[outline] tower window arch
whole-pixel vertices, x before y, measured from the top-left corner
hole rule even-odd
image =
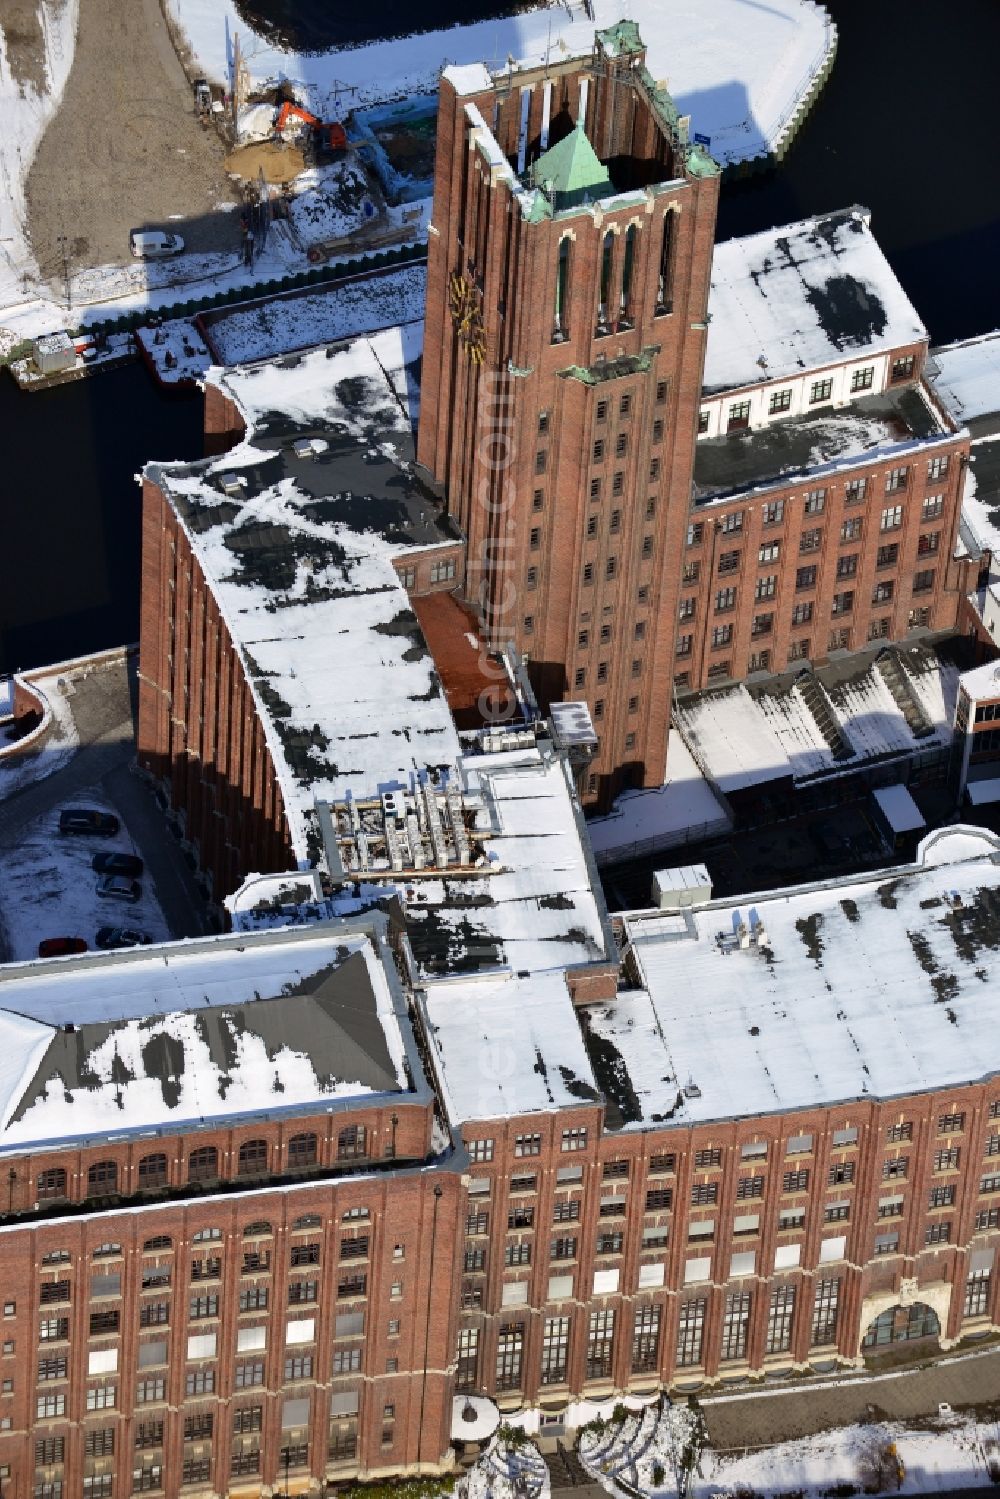
[[[568,336],[567,306],[572,243],[571,238],[567,235],[561,239],[558,250],[554,320],[553,342],[563,342]]]

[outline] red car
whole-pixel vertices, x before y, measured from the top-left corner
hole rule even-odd
[[[45,958],[76,954],[88,951],[88,943],[83,939],[72,936],[59,936],[42,940],[38,946],[38,957]]]

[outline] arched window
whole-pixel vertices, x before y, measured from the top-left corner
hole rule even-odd
[[[264,1173],[267,1168],[267,1142],[263,1139],[253,1139],[242,1143],[239,1148],[238,1159],[238,1175],[254,1175]]]
[[[315,1214],[307,1214],[301,1216],[294,1220],[292,1227],[293,1231],[315,1228],[321,1226],[321,1219],[319,1215]]]
[[[98,1194],[103,1195],[114,1194],[117,1190],[117,1163],[112,1160],[104,1160],[93,1163],[88,1169],[87,1184],[88,1195]]]
[[[67,1176],[64,1168],[50,1168],[39,1173],[36,1183],[37,1195],[39,1199],[45,1199],[60,1198],[66,1195]]]
[[[162,1235],[157,1235],[145,1240],[143,1246],[143,1252],[152,1252],[172,1249],[172,1240],[170,1235]]]
[[[216,1148],[212,1146],[204,1146],[196,1149],[190,1153],[188,1165],[188,1177],[190,1182],[199,1182],[213,1179],[218,1176],[218,1153]]]
[[[140,1158],[138,1165],[138,1180],[140,1188],[154,1188],[166,1185],[167,1179],[167,1158],[165,1153],[157,1152]]]
[[[554,318],[553,342],[562,342],[568,337],[567,306],[571,252],[571,239],[567,234],[560,242],[558,253]]]
[[[93,1250],[92,1259],[116,1257],[121,1255],[122,1252],[120,1243],[108,1241],[98,1246]]]
[[[270,1236],[272,1233],[272,1227],[269,1221],[260,1220],[251,1223],[244,1228],[243,1233],[243,1238],[261,1237]]]
[[[867,1351],[892,1344],[940,1336],[940,1322],[932,1307],[916,1301],[907,1307],[898,1304],[886,1310],[871,1323],[863,1339],[862,1348]]]
[[[318,1142],[316,1133],[308,1132],[292,1136],[288,1143],[288,1164],[291,1169],[298,1169],[310,1166],[317,1162],[318,1150]]]
[[[611,287],[614,256],[615,238],[614,232],[609,230],[604,237],[602,252],[597,328],[598,333],[606,333],[611,331],[610,324]]]
[[[626,231],[623,264],[620,301],[620,327],[632,325],[632,285],[634,274],[636,246],[638,230],[636,224],[631,224]]]
[[[659,266],[656,314],[672,312],[673,275],[675,240],[675,211],[669,211],[664,214]]]
[[[353,1125],[346,1127],[339,1132],[338,1139],[338,1160],[348,1160],[364,1157],[366,1153],[366,1130],[364,1125]]]

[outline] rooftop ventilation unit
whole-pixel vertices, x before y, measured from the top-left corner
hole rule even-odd
[[[704,906],[712,899],[712,881],[707,867],[701,864],[663,869],[654,874],[652,892],[654,904],[661,910],[676,910]]]
[[[230,471],[221,474],[219,482],[223,492],[229,495],[239,495],[246,488],[247,482],[245,476]]]

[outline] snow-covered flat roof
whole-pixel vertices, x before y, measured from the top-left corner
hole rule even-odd
[[[635,844],[658,841],[665,845],[675,841],[682,842],[685,836],[704,837],[727,831],[731,825],[731,818],[716,796],[692,756],[679,731],[674,728],[669,735],[666,779],[663,787],[625,792],[617,800],[611,813],[588,821],[588,832],[598,863]]]
[[[563,973],[556,972],[520,976],[509,972],[441,981],[427,986],[426,1004],[431,1036],[444,1082],[444,1095],[452,1123],[518,1116],[599,1101],[599,1094]]]
[[[907,787],[900,784],[874,789],[872,797],[895,834],[918,831],[926,827],[926,822]]]
[[[390,559],[408,550],[453,541],[433,500],[415,478],[409,404],[420,325],[392,329],[351,344],[228,372],[220,383],[237,401],[248,425],[248,436],[236,449],[210,461],[184,466],[150,466],[149,475],[163,490],[185,529],[244,662],[276,768],[297,859],[306,860],[315,802],[371,793],[384,783],[406,780],[415,768],[453,763],[459,753],[458,738],[429,651]],[[306,454],[294,449],[304,441],[314,445]]]
[[[940,399],[960,424],[1000,412],[1000,329],[975,338],[934,349],[928,379]]]
[[[540,974],[614,957],[614,943],[564,759],[532,749],[464,757],[458,766],[468,806],[476,810],[474,838],[482,838],[488,863],[481,878],[420,879],[405,891],[408,936],[418,965],[427,977],[458,971],[471,972],[503,966],[519,973]]]
[[[329,924],[300,934],[277,933],[193,942],[45,963],[34,962],[0,969],[0,1149],[40,1141],[182,1125],[215,1117],[328,1105],[331,1100],[407,1090],[403,1026],[383,967],[367,935]]]
[[[634,0],[628,11],[646,43],[649,72],[666,81],[680,113],[691,114],[694,131],[709,137],[711,153],[722,166],[772,152],[791,128],[795,115],[836,45],[836,28],[824,8],[807,0],[770,0],[766,6],[749,5],[742,0]],[[483,64],[505,73],[509,56],[517,65],[534,66],[592,52],[595,30],[611,27],[622,17],[621,0],[594,0],[591,17],[586,6],[548,7],[319,54],[300,55],[275,46],[271,38],[251,32],[238,0],[168,0],[170,12],[189,42],[202,70],[221,82],[228,78],[231,38],[238,32],[254,80],[290,79],[298,86],[304,100],[324,118],[338,118],[346,95],[356,105],[397,98],[407,93],[435,91],[443,67],[459,68],[464,93],[476,77],[465,69]]]
[[[597,1079],[618,1101],[628,1125],[669,1118],[681,1122],[739,1117],[829,1104],[842,1100],[900,1096],[973,1080],[1000,1071],[1000,838],[979,828],[940,829],[923,840],[916,865],[709,904],[680,914],[636,913],[625,920],[640,987],[584,1012],[604,1057]],[[749,947],[739,947],[737,929],[742,921],[751,935]]]
[[[826,709],[822,725],[802,690],[803,680],[790,675],[680,699],[673,718],[703,772],[724,794],[788,776],[797,782],[854,769],[866,760],[906,755],[951,743],[959,676],[956,668],[924,646],[914,645],[829,665],[807,677]],[[887,680],[887,670],[910,713],[909,719]],[[832,741],[827,728],[831,722],[838,737]]]
[[[853,208],[717,244],[714,251],[704,383],[706,393],[781,379],[925,340],[928,334],[872,233],[867,209]]]
[[[988,700],[1000,697],[1000,662],[994,660],[960,673],[960,685],[973,700]]]

